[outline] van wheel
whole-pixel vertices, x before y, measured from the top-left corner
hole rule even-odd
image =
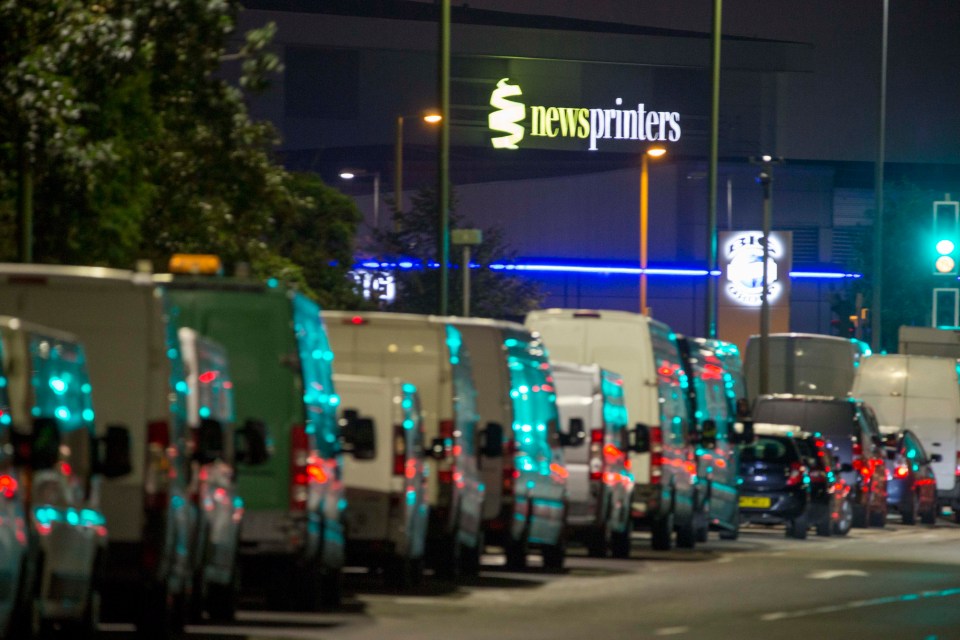
[[[837,521],[833,523],[833,533],[840,536],[847,536],[852,526],[853,518],[853,508],[849,500],[843,500],[843,502],[841,503]]]
[[[585,545],[586,545],[588,556],[595,558],[605,558],[611,542],[611,535],[608,526],[603,526],[589,530],[586,535]]]
[[[653,550],[664,551],[669,551],[672,546],[672,539],[674,516],[672,512],[662,517],[655,517],[652,522],[651,527],[651,532],[652,536],[651,543]]]
[[[833,531],[832,515],[829,507],[826,507],[818,520],[816,524],[816,535],[822,537],[828,537],[832,535]]]
[[[805,513],[788,522],[786,530],[786,536],[801,540],[806,539],[809,526],[808,515]]]
[[[937,504],[932,504],[930,508],[920,514],[921,523],[925,525],[935,525],[937,516]]]
[[[682,548],[691,549],[695,548],[697,539],[696,522],[696,514],[692,514],[689,522],[676,527],[676,544],[678,548]]]
[[[556,573],[562,572],[564,568],[566,552],[566,539],[565,534],[561,533],[555,545],[544,545],[541,549],[541,553],[544,569],[549,572]]]
[[[526,531],[523,532],[521,540],[516,541],[510,540],[505,547],[506,563],[508,569],[515,570],[522,570],[526,569],[527,565],[528,545],[526,535]]]
[[[622,532],[611,532],[610,539],[610,546],[611,554],[614,558],[623,559],[630,557],[631,549],[631,540],[633,527],[632,524],[632,518],[628,518]]]
[[[887,514],[885,509],[883,510],[871,510],[869,514],[869,526],[874,527],[881,528],[885,527]]]
[[[481,559],[485,546],[485,537],[483,531],[480,531],[476,538],[476,546],[472,548],[461,548],[461,575],[472,577],[479,575],[481,564]]]
[[[868,526],[868,511],[866,506],[858,504],[852,504],[852,517],[851,526],[857,528],[864,528]]]

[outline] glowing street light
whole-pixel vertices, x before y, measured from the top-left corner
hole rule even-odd
[[[380,172],[370,172],[360,169],[344,169],[339,174],[340,179],[351,180],[358,178],[369,177],[373,177],[373,206],[374,228],[379,228],[379,212],[380,190]]]
[[[395,165],[394,188],[394,210],[399,213],[402,209],[403,179],[403,133],[404,121],[409,115],[398,115],[396,118],[395,137]],[[421,116],[422,121],[429,124],[437,124],[443,120],[440,114],[430,111]],[[394,220],[399,223],[398,219]]]
[[[644,315],[649,315],[649,309],[647,305],[647,268],[648,246],[648,198],[649,184],[648,157],[659,158],[666,154],[666,149],[662,147],[650,147],[642,154],[641,161],[640,186],[640,312]]]

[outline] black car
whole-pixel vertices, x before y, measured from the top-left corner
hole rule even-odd
[[[849,464],[840,464],[836,457],[836,447],[820,435],[806,432],[800,432],[793,435],[807,464],[810,481],[811,501],[811,522],[819,536],[847,535],[852,525],[853,517],[853,506],[851,500],[851,488],[841,474],[850,471]]]
[[[931,463],[941,461],[940,454],[933,454],[928,456],[919,438],[909,429],[896,429],[884,435],[884,440],[887,457],[886,466],[888,507],[900,514],[903,524],[910,525],[915,524],[918,519],[924,524],[935,524],[938,509],[937,505],[936,482]]]
[[[739,500],[741,521],[765,525],[786,524],[786,536],[804,540],[811,522],[811,491],[808,470],[792,430],[782,425],[754,424],[755,440],[741,447],[739,465]]]

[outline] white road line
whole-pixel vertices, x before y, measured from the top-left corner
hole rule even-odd
[[[690,631],[690,627],[679,626],[675,627],[666,627],[657,629],[653,632],[655,636],[664,636],[677,635],[684,634]]]
[[[870,574],[861,570],[852,570],[840,569],[838,570],[826,570],[813,572],[805,576],[809,579],[827,580],[842,577],[866,577]]]
[[[891,596],[866,600],[857,600],[842,604],[826,606],[789,612],[774,612],[759,616],[760,621],[777,621],[785,619],[813,616],[850,610],[867,607],[904,603],[934,598],[953,597],[960,595],[960,587],[935,591],[926,591],[918,593],[905,594],[898,596]]]

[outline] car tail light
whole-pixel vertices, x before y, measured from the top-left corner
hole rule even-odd
[[[895,469],[893,473],[894,477],[898,479],[902,479],[907,477],[909,473],[909,467],[905,464],[899,464]]]
[[[589,476],[591,481],[597,481],[602,479],[603,473],[603,453],[604,429],[592,429],[590,435],[589,458]]]
[[[801,484],[803,480],[805,470],[802,463],[794,461],[790,463],[787,473],[786,486],[795,486]]]
[[[393,474],[398,476],[405,475],[406,457],[406,448],[404,428],[402,424],[396,424],[394,428],[393,466]]]
[[[829,469],[811,469],[808,474],[810,479],[811,483],[821,484],[825,484],[827,480],[828,474]]]
[[[0,492],[6,499],[12,499],[16,493],[18,488],[18,482],[16,478],[11,475],[7,475],[0,475]]]
[[[955,471],[955,475],[956,477],[960,477],[960,451],[957,451],[956,458]]]
[[[290,431],[290,490],[289,507],[291,511],[302,512],[306,510],[308,493],[309,473],[308,467],[309,459],[309,442],[304,425],[295,425]]]
[[[650,483],[656,485],[660,484],[662,476],[663,452],[663,445],[662,428],[659,426],[653,426],[648,429],[650,442]]]
[[[516,445],[514,439],[509,439],[503,444],[504,458],[502,476],[502,495],[505,497],[512,497],[514,493],[516,480],[519,476],[519,472],[515,469],[515,463]]]
[[[442,420],[439,424],[439,435],[444,441],[445,458],[449,459],[454,449],[454,420]],[[450,484],[454,481],[455,467],[455,460],[448,468],[439,470],[438,475],[438,479],[441,484]]]
[[[148,422],[147,437],[147,458],[145,468],[144,486],[145,498],[145,508],[149,510],[160,510],[165,509],[168,495],[169,483],[170,462],[168,458],[168,449],[170,445],[170,432],[169,423],[165,420]]]

